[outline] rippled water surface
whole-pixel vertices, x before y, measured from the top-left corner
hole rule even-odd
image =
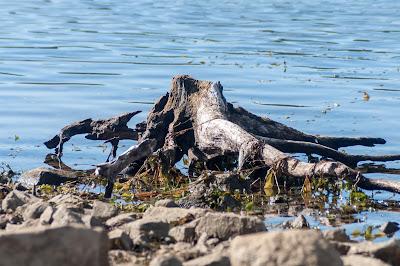
[[[42,165],[45,154],[49,152],[42,144],[67,123],[87,118],[103,118],[127,111],[144,110],[131,124],[143,120],[152,103],[168,90],[171,77],[176,74],[190,74],[199,79],[220,80],[224,86],[227,99],[258,114],[267,116],[310,133],[356,136],[366,135],[383,137],[389,142],[385,145],[373,148],[358,147],[347,150],[351,152],[384,154],[400,152],[399,118],[400,88],[400,1],[378,0],[352,1],[333,0],[327,1],[165,1],[161,1],[27,0],[22,1],[0,0],[0,162],[8,162],[15,170],[24,170]],[[99,142],[91,142],[77,136],[65,149],[65,162],[83,167],[102,162],[106,156]],[[387,165],[400,168],[400,164],[395,162]],[[386,178],[400,178],[394,174]]]

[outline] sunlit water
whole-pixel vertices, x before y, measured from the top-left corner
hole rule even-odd
[[[351,152],[384,154],[389,153],[400,153],[399,117],[400,89],[400,1],[378,0],[352,1],[333,0],[327,1],[154,1],[26,0],[22,1],[0,0],[0,162],[9,163],[14,170],[24,170],[43,165],[44,156],[49,152],[42,144],[66,124],[89,117],[104,118],[127,111],[144,110],[131,124],[143,120],[153,101],[168,91],[171,77],[176,74],[190,74],[199,79],[220,80],[224,86],[227,99],[260,115],[265,115],[306,132],[339,136],[373,136],[384,137],[388,143],[374,148],[357,147],[346,150]],[[64,161],[68,164],[86,168],[105,160],[107,151],[98,146],[101,142],[86,141],[76,136],[66,147]],[[400,163],[394,162],[387,165],[400,168]],[[400,178],[389,174],[386,178]],[[363,97],[365,91],[370,97]]]

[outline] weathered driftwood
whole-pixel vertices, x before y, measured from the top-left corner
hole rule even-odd
[[[381,161],[400,160],[400,155],[371,156],[367,155],[351,155],[337,151],[338,148],[356,145],[372,146],[385,143],[385,139],[365,137],[361,138],[329,137],[309,135],[269,119],[257,116],[240,107],[236,108],[224,99],[222,85],[218,82],[200,81],[187,76],[173,77],[171,91],[160,98],[148,115],[147,121],[138,125],[140,129],[139,144],[113,161],[98,166],[97,173],[112,180],[125,167],[137,160],[142,160],[154,150],[166,165],[172,166],[182,159],[183,155],[188,155],[190,162],[200,161],[208,162],[218,158],[236,158],[237,164],[231,165],[230,169],[236,168],[240,169],[245,168],[249,165],[260,164],[274,169],[284,175],[300,178],[315,176],[321,176],[350,179],[361,187],[367,189],[381,189],[400,193],[400,186],[398,182],[383,180],[372,180],[368,179],[352,168],[362,161]],[[283,152],[294,153],[317,154],[323,157],[320,161],[313,163],[303,162]]]
[[[127,139],[136,140],[138,139],[138,135],[137,131],[128,127],[127,124],[131,119],[132,117],[141,112],[142,111],[136,111],[134,112],[126,113],[104,120],[93,120],[90,118],[70,124],[61,129],[60,133],[44,143],[48,149],[54,149],[59,158],[62,156],[63,148],[64,143],[70,140],[74,135],[83,134],[88,134],[84,137],[91,140],[104,140],[109,142],[112,144],[112,148],[108,160],[112,154],[115,157],[119,140]]]

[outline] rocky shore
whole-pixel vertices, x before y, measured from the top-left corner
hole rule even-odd
[[[183,265],[187,266],[216,265],[347,265],[400,265],[400,241],[395,239],[377,244],[368,241],[362,242],[351,241],[342,229],[322,232],[309,228],[301,216],[289,225],[287,230],[268,232],[262,217],[244,215],[201,208],[181,208],[173,200],[165,199],[158,201],[144,212],[122,212],[112,204],[98,200],[88,200],[72,194],[60,194],[48,199],[40,198],[26,191],[16,190],[4,185],[0,187],[1,196],[0,223],[0,265],[113,265],[117,266],[128,265]]]

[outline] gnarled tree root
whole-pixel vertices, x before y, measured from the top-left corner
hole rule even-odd
[[[400,193],[400,185],[397,181],[368,179],[352,168],[362,161],[381,161],[400,160],[400,155],[371,156],[367,155],[351,155],[337,151],[338,148],[356,145],[372,146],[386,143],[382,138],[367,138],[326,137],[306,134],[277,122],[257,116],[240,107],[236,108],[231,104],[227,102],[223,95],[223,88],[219,82],[200,81],[184,75],[173,77],[171,91],[159,99],[149,114],[146,123],[141,123],[139,127],[142,133],[139,139],[139,145],[133,147],[112,162],[97,166],[97,174],[107,177],[112,181],[116,175],[131,163],[145,158],[155,151],[166,165],[172,166],[182,159],[183,155],[188,155],[190,161],[195,160],[206,161],[226,156],[237,157],[237,168],[242,169],[254,163],[264,165],[270,168],[278,168],[282,174],[299,178],[318,176],[341,178],[346,178],[366,189],[380,189]],[[283,152],[294,153],[317,154],[325,158],[316,163],[303,162]],[[61,135],[61,139],[68,138],[70,134]],[[119,136],[115,133],[113,137]]]
[[[87,119],[70,124],[61,129],[60,133],[44,143],[47,148],[51,149],[55,148],[55,152],[60,158],[62,155],[63,147],[64,143],[70,140],[74,136],[80,134],[88,134],[84,137],[91,140],[102,140],[109,141],[113,147],[110,154],[115,156],[118,143],[119,140],[125,139],[138,140],[138,131],[128,128],[127,124],[131,119],[132,117],[141,112],[142,111],[136,111],[134,112],[126,113],[104,120],[97,120]]]

